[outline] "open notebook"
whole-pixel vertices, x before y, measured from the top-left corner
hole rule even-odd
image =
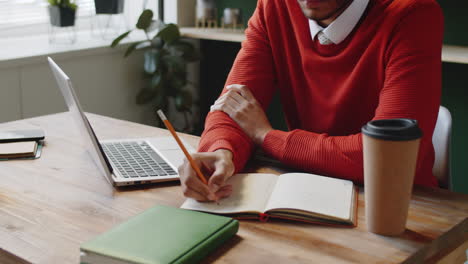
[[[309,222],[337,225],[356,226],[357,193],[356,189],[351,181],[326,177],[305,173],[289,173],[278,176],[273,174],[255,173],[246,174],[236,174],[229,179],[228,184],[233,184],[233,192],[231,196],[221,200],[217,203],[213,202],[203,203],[190,198],[185,201],[181,208],[225,215],[230,215],[240,219],[258,219],[265,221],[270,217]]]

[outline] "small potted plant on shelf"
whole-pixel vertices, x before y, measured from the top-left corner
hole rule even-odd
[[[124,5],[124,0],[94,0],[95,6],[96,14],[118,14],[123,13]]]
[[[165,24],[160,21],[156,21],[152,20],[154,13],[150,10],[144,10],[140,16],[136,25],[136,28],[145,32],[146,40],[136,42],[131,44],[127,49],[124,55],[126,57],[137,49],[144,49],[144,63],[143,67],[145,75],[147,79],[147,85],[141,89],[136,98],[136,103],[140,104],[153,103],[157,109],[162,109],[166,114],[169,106],[169,98],[173,99],[177,111],[183,113],[185,121],[184,131],[189,132],[189,124],[188,113],[191,113],[192,105],[192,94],[187,88],[191,84],[187,79],[187,63],[194,62],[199,60],[199,54],[193,44],[182,39],[177,25],[173,24]],[[122,39],[126,38],[133,30],[124,33],[118,37],[112,42],[111,47],[116,47]],[[152,30],[158,31],[153,37],[149,37]]]
[[[50,17],[50,21],[53,26],[62,27],[74,26],[76,14],[77,6],[74,0],[48,0],[49,4],[48,8]]]

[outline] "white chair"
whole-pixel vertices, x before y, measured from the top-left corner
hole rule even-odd
[[[439,181],[439,185],[440,187],[449,189],[451,184],[450,175],[450,146],[452,127],[452,120],[451,115],[448,109],[443,106],[440,106],[437,121],[433,135],[432,139],[435,152],[435,160],[433,168],[433,173]]]

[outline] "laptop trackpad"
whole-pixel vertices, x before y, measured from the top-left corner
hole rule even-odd
[[[175,140],[171,137],[162,137],[160,138],[147,138],[146,140],[150,142],[152,146],[156,148],[161,153],[163,157],[177,169],[181,164],[182,166],[185,156],[183,152],[180,148]],[[196,150],[189,144],[186,141],[182,140],[189,153],[194,153]]]
[[[159,137],[157,138],[146,138],[146,140],[150,142],[153,146],[159,150],[163,151],[166,150],[180,150],[183,156],[183,153],[177,143],[173,137]],[[188,152],[191,153],[195,152],[196,150],[188,143],[185,140],[181,139]]]

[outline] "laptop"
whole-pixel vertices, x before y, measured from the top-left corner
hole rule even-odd
[[[102,174],[113,186],[123,186],[145,184],[160,182],[180,180],[176,168],[183,163],[184,155],[172,137],[107,140],[98,140],[91,125],[83,111],[73,87],[70,79],[58,65],[48,56],[49,64],[72,117],[79,129],[79,133],[83,138],[83,143]],[[189,144],[185,144],[190,148],[188,151],[193,153],[194,149]]]

